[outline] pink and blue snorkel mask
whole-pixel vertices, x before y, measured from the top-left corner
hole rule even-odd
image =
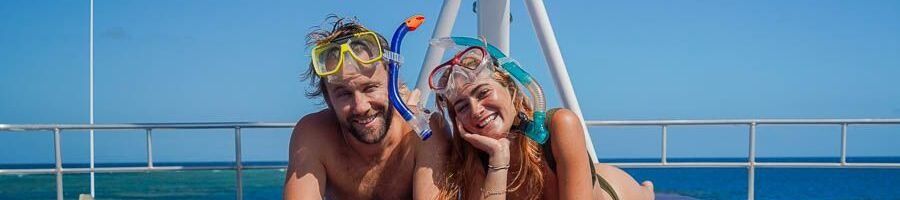
[[[525,86],[531,95],[531,102],[534,107],[533,119],[524,121],[524,127],[525,135],[539,144],[545,143],[549,139],[549,134],[545,126],[546,116],[545,100],[541,87],[529,73],[522,69],[517,61],[508,57],[497,48],[479,39],[466,37],[446,37],[431,40],[431,45],[447,49],[464,47],[465,49],[456,54],[452,59],[436,67],[431,73],[429,80],[429,86],[437,93],[444,95],[455,95],[454,85],[459,85],[473,82],[480,79],[489,78],[494,69],[491,65],[491,56],[496,60],[501,69],[513,77],[520,86]],[[434,75],[437,74],[452,73],[448,75]],[[462,84],[453,84],[453,82],[460,83]]]

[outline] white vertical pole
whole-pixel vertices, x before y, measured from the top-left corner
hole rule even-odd
[[[485,37],[489,43],[500,49],[505,55],[510,56],[509,47],[510,13],[509,0],[488,0],[486,1],[477,1],[478,30],[478,34]]]
[[[153,162],[152,145],[152,129],[146,129],[146,140],[147,158],[147,162],[148,168],[152,170],[154,166]]]
[[[439,64],[441,58],[444,52],[444,48],[434,46],[430,44],[426,53],[425,60],[421,69],[419,77],[416,84],[416,88],[422,92],[421,100],[419,103],[420,106],[424,106],[431,93],[428,84],[428,77],[433,67]],[[432,34],[432,39],[450,36],[453,27],[457,16],[460,5],[460,0],[445,0],[443,4],[433,33]]]
[[[661,143],[662,141],[661,148],[661,161],[662,165],[668,165],[667,158],[667,125],[662,125],[662,136]]]
[[[556,39],[542,0],[525,0],[534,28],[541,45],[545,58],[548,63],[554,78],[555,85],[560,93],[565,107],[576,113],[583,123],[584,119],[570,79]],[[598,162],[594,147],[586,125],[582,123],[587,150],[593,162]]]
[[[749,143],[748,168],[748,189],[747,196],[748,194],[747,200],[753,200],[755,197],[755,178],[756,144],[756,127],[757,125],[755,121],[750,124]]]
[[[55,168],[56,179],[57,199],[59,200],[63,200],[63,193],[64,195],[63,188],[64,190],[63,183],[63,179],[61,151],[62,151],[61,146],[61,137],[59,128],[54,128],[54,146]]]
[[[243,200],[242,183],[242,173],[243,167],[242,163],[241,134],[241,128],[236,126],[234,130],[235,136],[235,155],[236,189],[236,200]]]
[[[845,166],[846,164],[846,156],[847,136],[847,128],[848,124],[847,123],[843,123],[842,125],[841,123],[841,151],[840,164],[841,166]]]
[[[94,79],[93,73],[94,57],[93,45],[94,43],[93,39],[94,31],[94,1],[90,0],[90,43],[89,52],[90,78],[90,93],[89,118],[89,122],[92,126],[94,123],[94,85],[93,87]],[[90,194],[93,199],[95,196],[95,174],[94,169],[95,165],[94,160],[95,160],[94,145],[94,129],[90,129],[89,137],[90,155]]]

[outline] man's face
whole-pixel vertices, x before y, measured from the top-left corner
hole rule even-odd
[[[384,62],[380,61],[370,64],[363,64],[345,55],[342,70],[331,77],[326,78],[326,88],[328,92],[328,101],[336,114],[342,129],[348,130],[358,141],[368,144],[375,144],[383,140],[389,127],[393,110],[389,105],[387,77],[387,73]]]

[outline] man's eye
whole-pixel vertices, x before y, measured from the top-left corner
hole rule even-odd
[[[377,85],[369,85],[371,86],[366,86],[363,91],[367,93],[370,93],[375,91],[380,87]]]

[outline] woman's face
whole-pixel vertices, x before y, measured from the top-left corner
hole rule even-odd
[[[452,99],[448,99],[448,109],[452,109],[456,114],[454,119],[460,129],[469,133],[482,135],[493,138],[497,138],[506,137],[513,123],[516,116],[516,111],[512,102],[512,97],[509,91],[495,80],[491,78],[486,78],[470,83],[465,84],[461,87],[457,87],[455,91],[457,95],[453,95]]]

